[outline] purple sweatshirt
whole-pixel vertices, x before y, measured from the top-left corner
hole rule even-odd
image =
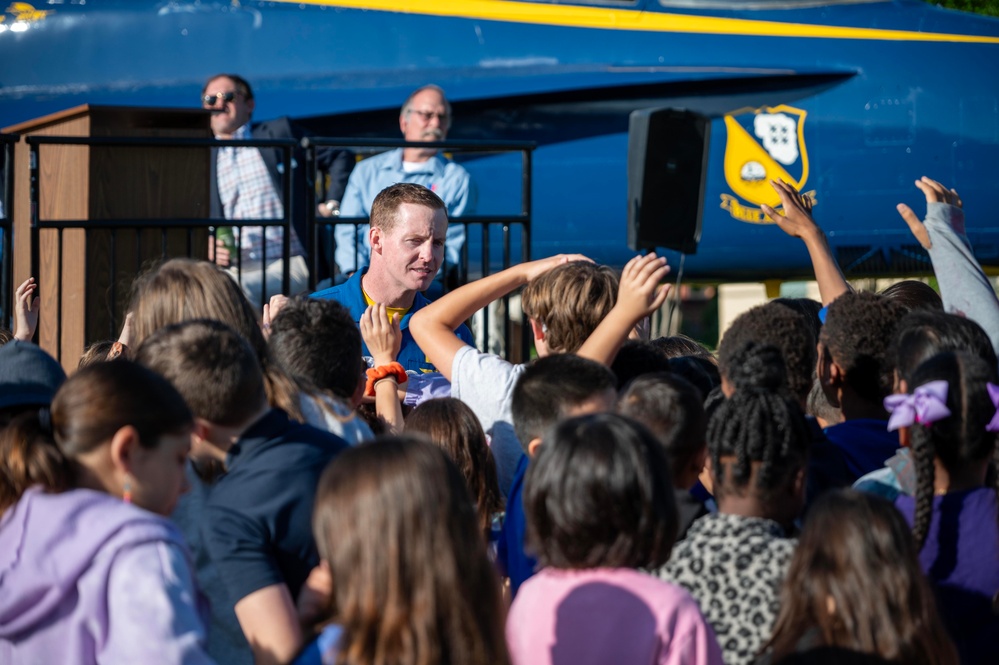
[[[0,663],[34,664],[49,663],[89,665],[103,663],[145,662],[198,664],[211,662],[204,650],[204,622],[187,549],[177,528],[170,521],[102,493],[80,489],[52,495],[33,487],[0,518]]]

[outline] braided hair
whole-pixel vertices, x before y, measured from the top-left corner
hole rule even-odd
[[[804,416],[797,402],[791,398],[787,388],[784,364],[780,351],[774,346],[749,342],[732,357],[729,379],[735,388],[734,394],[719,405],[711,415],[707,431],[709,450],[716,477],[716,492],[748,490],[756,465],[753,491],[758,492],[763,502],[768,503],[779,489],[783,488],[805,464],[810,436]]]
[[[938,460],[951,473],[968,465],[988,460],[999,463],[996,444],[996,434],[985,430],[996,410],[985,387],[987,382],[999,383],[995,366],[990,365],[977,356],[964,352],[945,352],[936,355],[924,362],[911,374],[910,391],[931,381],[943,380],[948,382],[947,407],[951,412],[949,416],[928,424],[913,424],[910,428],[910,442],[917,479],[913,528],[913,535],[920,550],[925,543],[933,510],[935,472],[934,459]],[[999,482],[995,490],[999,493]]]

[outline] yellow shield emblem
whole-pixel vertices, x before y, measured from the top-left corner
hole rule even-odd
[[[724,159],[724,172],[727,184],[735,195],[755,207],[764,204],[778,209],[781,200],[770,184],[770,180],[781,179],[800,191],[807,181],[809,173],[808,157],[804,137],[805,110],[779,105],[736,115],[724,116],[727,133],[727,141]],[[722,195],[722,207],[743,221],[765,222],[763,215],[756,209],[753,215],[731,195]],[[735,214],[736,210],[742,210],[742,214]]]

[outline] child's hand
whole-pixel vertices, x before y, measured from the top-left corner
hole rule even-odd
[[[771,180],[770,184],[780,197],[784,214],[782,215],[769,206],[761,204],[761,210],[785,232],[792,237],[803,238],[809,234],[822,233],[811,215],[812,203],[809,197],[801,195],[795,188],[781,180]]]
[[[924,176],[914,184],[924,193],[928,207],[930,203],[943,203],[959,209],[964,205],[955,189],[948,189],[940,183]],[[923,222],[908,205],[901,203],[897,205],[897,210],[909,227],[913,235],[927,251],[932,248],[931,240]],[[959,210],[950,215],[951,225],[957,233],[964,233],[963,215]]]
[[[575,261],[585,261],[593,263],[592,259],[580,254],[561,254],[549,258],[536,260],[526,264],[527,272],[527,282],[532,281],[539,276],[560,265]]]
[[[627,263],[622,273],[620,281],[618,298],[615,308],[629,319],[633,325],[655,312],[663,305],[669,292],[670,285],[659,285],[671,269],[666,263],[665,257],[658,257],[654,252],[644,256],[636,256]]]
[[[262,310],[262,328],[265,338],[269,338],[271,325],[273,321],[277,316],[278,312],[289,302],[289,298],[282,294],[276,294],[270,297],[270,302],[264,304]]]
[[[366,309],[360,320],[360,329],[362,337],[372,356],[376,366],[386,365],[395,361],[401,348],[402,335],[399,322],[399,314],[393,314],[390,321],[384,304],[373,304]]]
[[[14,308],[14,316],[15,322],[13,334],[15,339],[30,342],[34,335],[38,325],[40,298],[36,295],[38,287],[34,277],[28,277],[16,290],[16,300]]]

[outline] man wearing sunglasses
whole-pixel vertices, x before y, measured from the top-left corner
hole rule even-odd
[[[210,214],[214,218],[241,220],[284,218],[282,179],[285,168],[284,151],[279,148],[226,147],[211,150]],[[258,307],[272,295],[282,293],[283,258],[283,231],[280,226],[233,226],[238,241],[238,257],[235,239],[219,237],[211,255],[215,262],[230,269],[253,304]],[[211,111],[211,126],[216,139],[223,140],[267,139],[301,139],[305,133],[286,117],[251,125],[251,118],[255,105],[252,89],[246,80],[236,74],[221,74],[209,79],[201,92],[202,107]],[[309,270],[304,256],[306,181],[304,171],[305,159],[303,150],[297,146],[292,151],[291,167],[292,227],[290,270],[290,296],[308,289]],[[319,207],[321,213],[337,208],[354,161],[351,153],[326,147],[317,150],[316,159],[319,170],[328,175],[329,186]]]
[[[372,201],[383,189],[400,182],[417,184],[429,188],[443,200],[450,219],[474,212],[476,191],[468,173],[464,168],[441,155],[436,149],[413,147],[388,151],[361,161],[350,176],[339,210],[341,217],[370,217]],[[414,91],[403,104],[399,118],[399,126],[405,140],[413,142],[441,141],[446,138],[452,118],[450,105],[442,89],[435,85],[426,85]],[[368,265],[370,252],[367,226],[338,225],[335,229],[336,250],[335,260],[342,274],[348,275]],[[447,229],[444,268],[443,272],[455,276],[459,268],[460,249],[465,242],[465,230],[462,224],[450,224]]]

